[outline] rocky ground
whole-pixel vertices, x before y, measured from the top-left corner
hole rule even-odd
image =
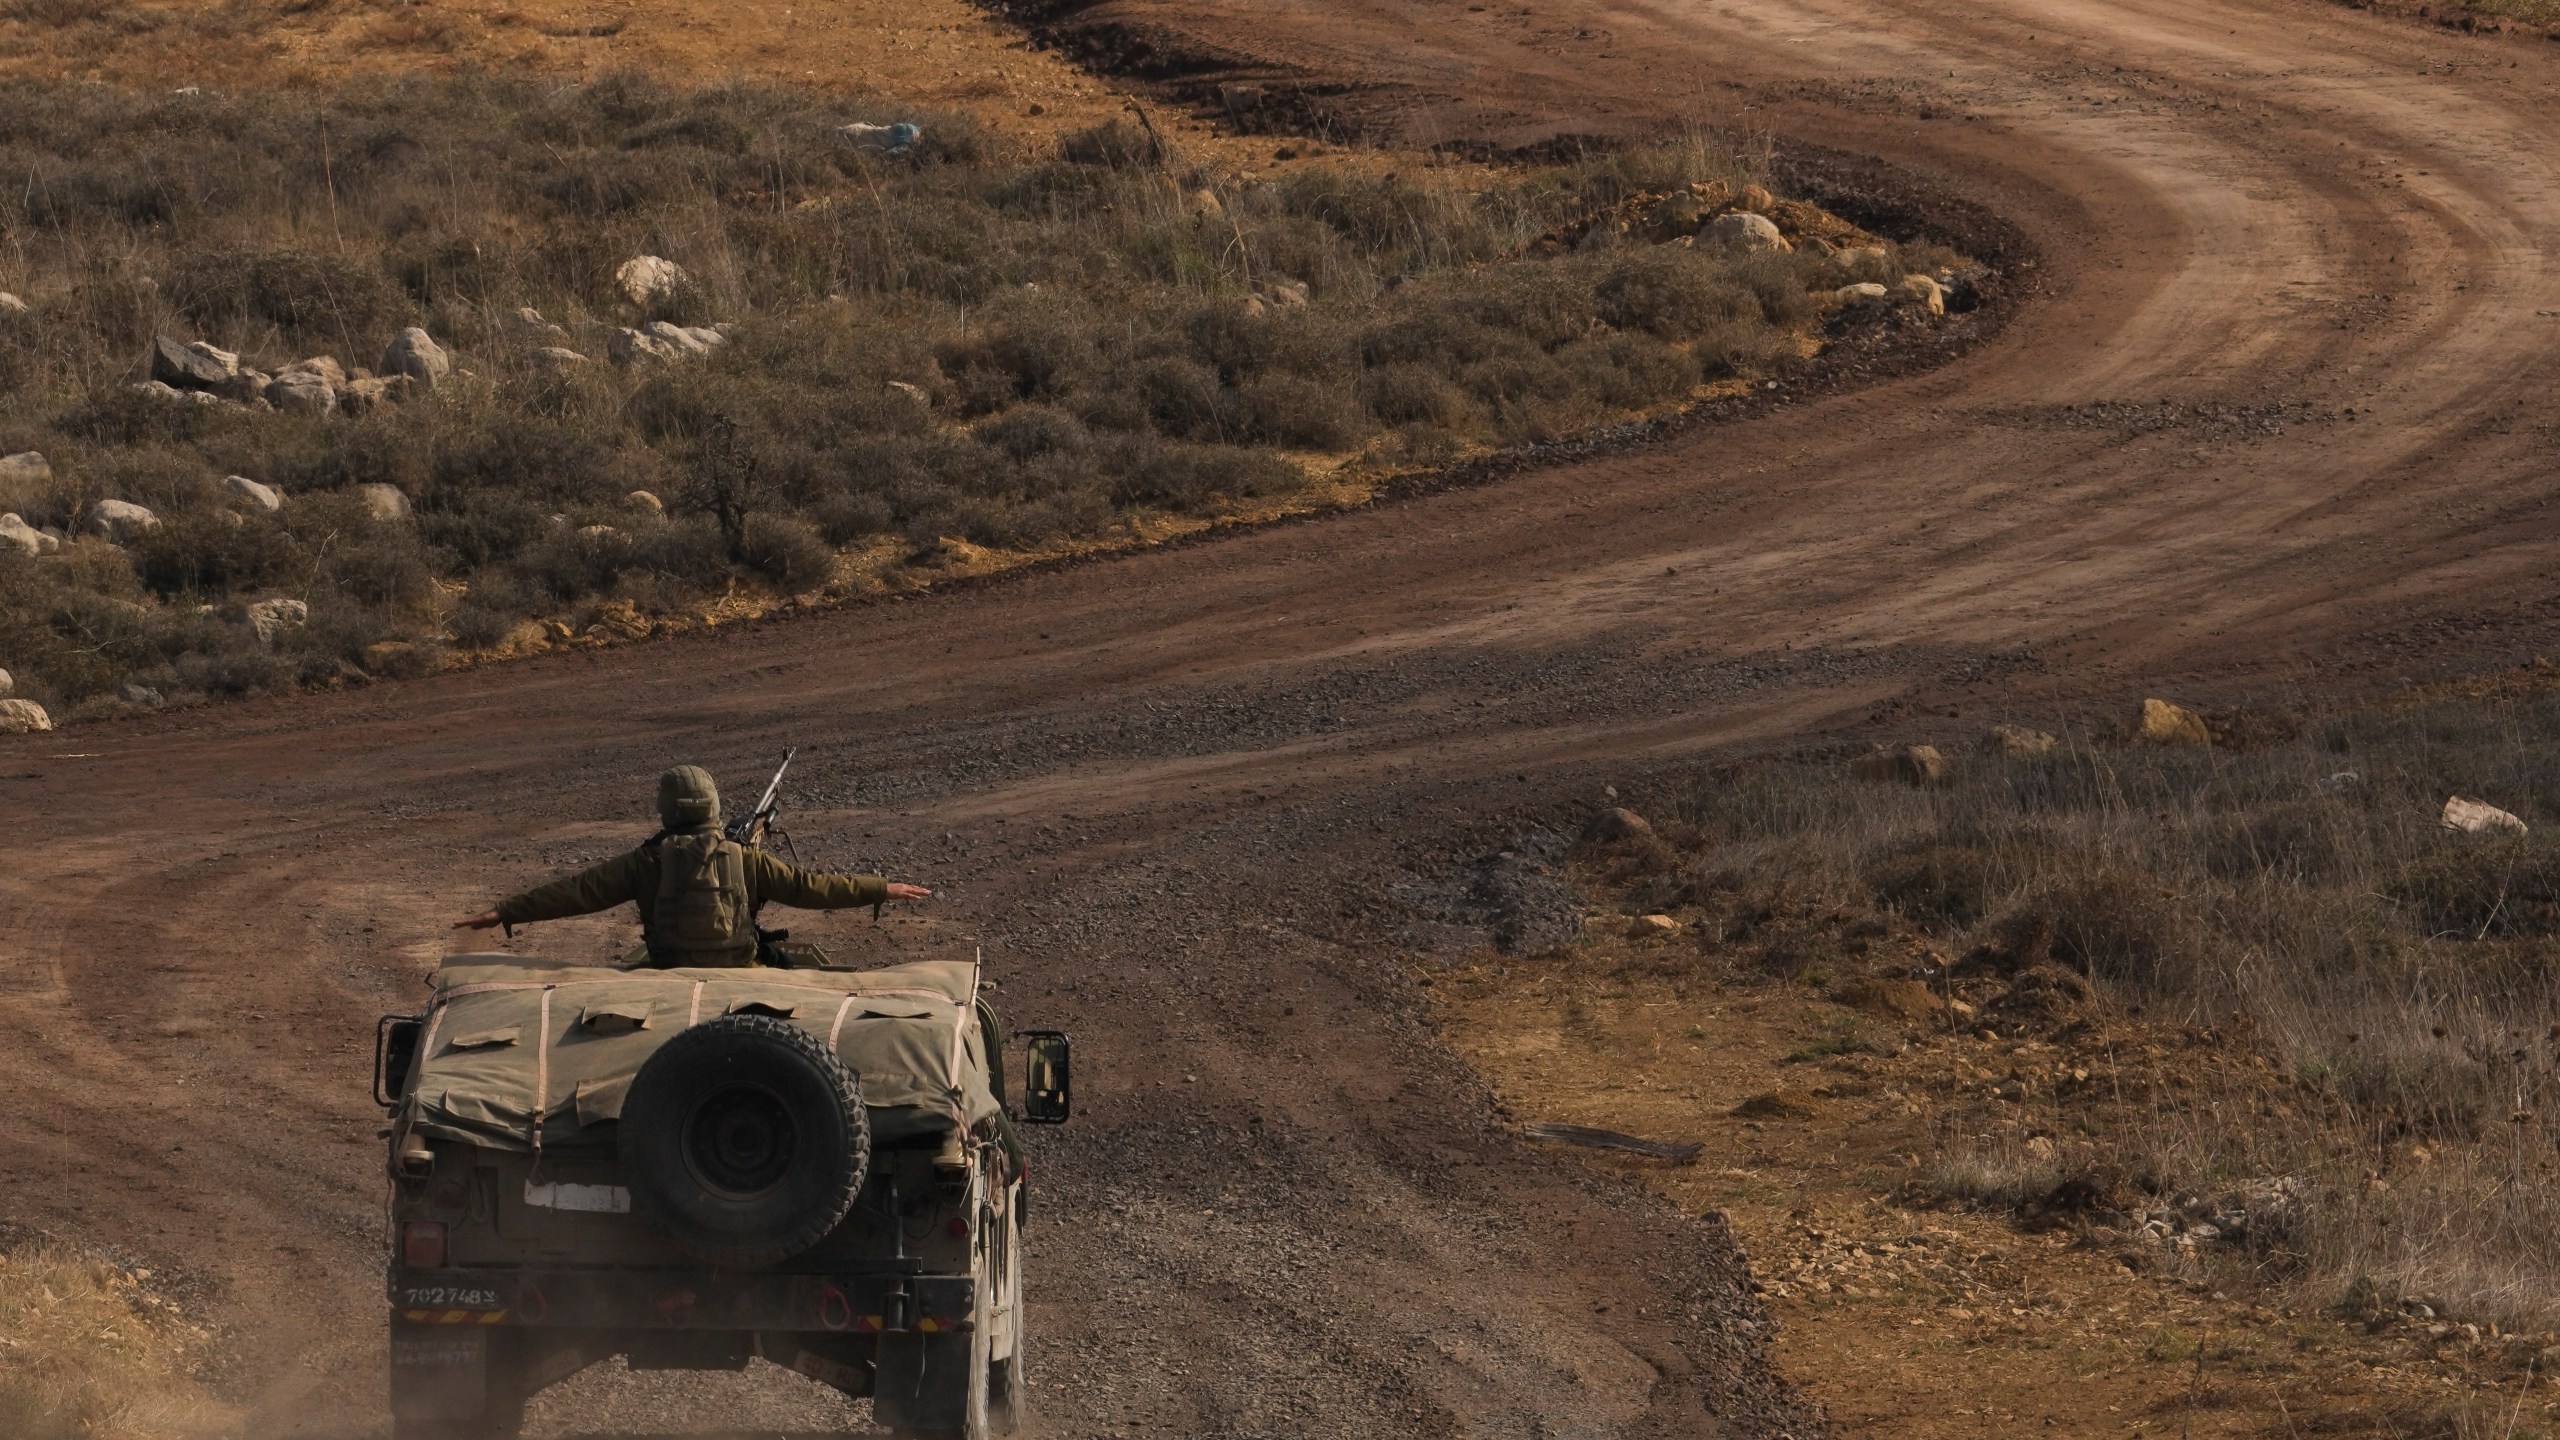
[[[2162,1214],[2124,1232],[2097,1225],[2024,1223],[2006,1209],[1937,1203],[1927,1193],[1928,1166],[1954,1135],[1989,1138],[2015,1128],[2014,1107],[1996,1093],[2025,1083],[2107,1084],[2117,1076],[2105,1049],[1941,1037],[1898,1056],[1804,1057],[1862,1018],[1817,996],[1754,987],[1707,991],[1661,983],[1607,984],[1517,962],[1434,978],[1453,1040],[1485,1070],[1515,1119],[1568,1121],[1706,1145],[1707,1157],[1686,1168],[1596,1154],[1586,1163],[1731,1221],[1779,1326],[1774,1352],[1783,1370],[1848,1433],[1926,1435],[2288,1434],[2411,1435],[2505,1433],[2506,1410],[2520,1406],[2517,1436],[2550,1433],[2560,1409],[2544,1358],[2553,1335],[2501,1335],[2441,1320],[2417,1306],[2369,1318],[2295,1305],[2224,1252],[2212,1218]],[[2136,1064],[2210,1073],[2215,1047],[2172,1035]]]
[[[2484,1415],[2510,1372],[2420,1371],[2423,1316],[2364,1340],[2308,1315],[2244,1327],[2250,1292],[2200,1277],[2076,1290],[2121,1250],[2001,1239],[2006,1220],[1894,1207],[1896,1143],[1719,1111],[1773,1090],[1908,1134],[1888,1087],[1957,1115],[1999,1113],[1982,1088],[2071,1057],[1938,1040],[1860,1076],[1781,1058],[1818,1041],[1828,1010],[1764,1006],[1684,1085],[1721,1104],[1626,1089],[1586,1118],[1635,1129],[1660,1102],[1720,1147],[1689,1179],[1740,1169],[1780,1183],[1672,1198],[1520,1139],[1421,1006],[1414,947],[1468,954],[1477,910],[1410,899],[1645,773],[1822,736],[1913,739],[1920,720],[2061,722],[2169,686],[2202,702],[2367,688],[2526,658],[2551,636],[2550,383],[2553,50],[2285,0],[2222,0],[2167,12],[2085,4],[1781,3],[1681,12],[1320,3],[1153,8],[1450,135],[1519,139],[1712,115],[1899,162],[1903,192],[1997,210],[2038,259],[2036,295],[1989,345],[1631,448],[1515,469],[1474,488],[954,594],[377,687],[0,741],[0,805],[22,825],[0,884],[0,1079],[21,1118],[0,1139],[0,1212],[194,1267],[238,1346],[225,1382],[268,1434],[379,1434],[378,1127],[358,1074],[372,1016],[412,1001],[455,913],[640,833],[648,778],[677,757],[743,776],[800,742],[820,855],[942,882],[953,933],[987,938],[1014,1011],[1067,1023],[1092,1057],[1089,1114],[1036,1160],[1055,1226],[1033,1234],[1032,1306],[1061,1385],[1041,1396],[1054,1434],[1800,1434],[1813,1428],[1757,1358],[1773,1306],[1780,1367],[1879,1388],[1827,1395],[1833,1414],[2019,1435],[2125,1415],[2162,1433],[2265,1415],[2206,1400],[2259,1394],[2288,1434],[2313,1381],[2377,1414],[2443,1376]],[[1855,1268],[1905,1271],[1837,1346],[1791,1355]],[[2311,417],[2281,425],[2076,426],[2089,405]],[[714,1429],[734,1397],[641,1410],[658,1430]],[[712,42],[722,16],[649,6],[635,19]],[[602,928],[540,936],[556,953],[605,954]],[[1905,1369],[1853,1346],[1918,1333]],[[738,34],[771,42],[770,7],[738,7]],[[1984,1374],[2044,1379],[1966,1403]],[[1687,1028],[1640,1034],[1676,1059]]]

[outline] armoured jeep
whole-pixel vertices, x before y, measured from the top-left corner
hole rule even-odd
[[[1022,1234],[1026,1177],[1006,1096],[1003,1035],[972,960],[875,968],[615,969],[491,953],[447,958],[436,974],[425,1014],[385,1016],[377,1031],[374,1097],[388,1109],[390,1402],[397,1440],[475,1440],[516,1435],[530,1396],[586,1366],[619,1355],[633,1368],[740,1369],[759,1356],[871,1402],[879,1425],[902,1435],[972,1440],[1013,1431],[1023,1416]],[[1070,1110],[1067,1037],[1037,1030],[1028,1035],[1021,1119],[1054,1124]]]

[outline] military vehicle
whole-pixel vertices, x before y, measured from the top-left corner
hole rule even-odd
[[[620,1355],[634,1368],[741,1369],[758,1356],[872,1402],[879,1425],[902,1435],[970,1440],[1013,1431],[1023,1416],[1022,1236],[1025,1174],[1005,1093],[1004,1038],[973,961],[908,963],[888,968],[623,969],[493,954],[449,957],[436,973],[426,1014],[384,1016],[376,1035],[375,1098],[389,1110],[390,1399],[397,1440],[478,1440],[516,1435],[528,1397],[590,1364]],[[1055,1124],[1070,1113],[1070,1051],[1064,1034],[1028,1031],[1021,1120]]]

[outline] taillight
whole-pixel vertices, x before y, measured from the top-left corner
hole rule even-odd
[[[410,1267],[430,1269],[444,1267],[446,1256],[446,1227],[442,1222],[410,1221],[403,1224],[401,1234],[401,1252],[403,1264]]]

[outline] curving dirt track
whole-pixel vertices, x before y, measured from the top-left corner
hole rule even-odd
[[[1014,1015],[1068,1024],[1088,1056],[1083,1118],[1040,1142],[1033,1284],[1045,1433],[1061,1435],[1760,1435],[1814,1427],[1764,1370],[1728,1240],[1504,1138],[1473,1083],[1431,1038],[1408,967],[1401,877],[1704,751],[1890,722],[1919,735],[2158,690],[2324,692],[2531,654],[2553,637],[2560,423],[2560,46],[2424,30],[2303,0],[1773,0],[1685,5],[1304,0],[1288,8],[1113,0],[1061,23],[1216,57],[1238,77],[1322,81],[1424,142],[1736,119],[1843,152],[1891,155],[1911,184],[2006,216],[2040,256],[2033,299],[1947,364],[1615,454],[1362,512],[916,601],[325,697],[263,703],[1,743],[0,1216],[116,1242],[218,1283],[260,1435],[378,1431],[375,1123],[359,1083],[372,1014],[412,997],[452,913],[638,834],[653,772],[695,757],[737,784],[797,741],[804,848],[943,885],[938,927],[808,926],[858,952],[984,939]],[[705,1431],[816,1414],[788,1381],[754,1375],[728,1388],[595,1380],[595,1411],[546,1410],[554,1428]],[[538,931],[545,952],[602,954],[607,925]]]

